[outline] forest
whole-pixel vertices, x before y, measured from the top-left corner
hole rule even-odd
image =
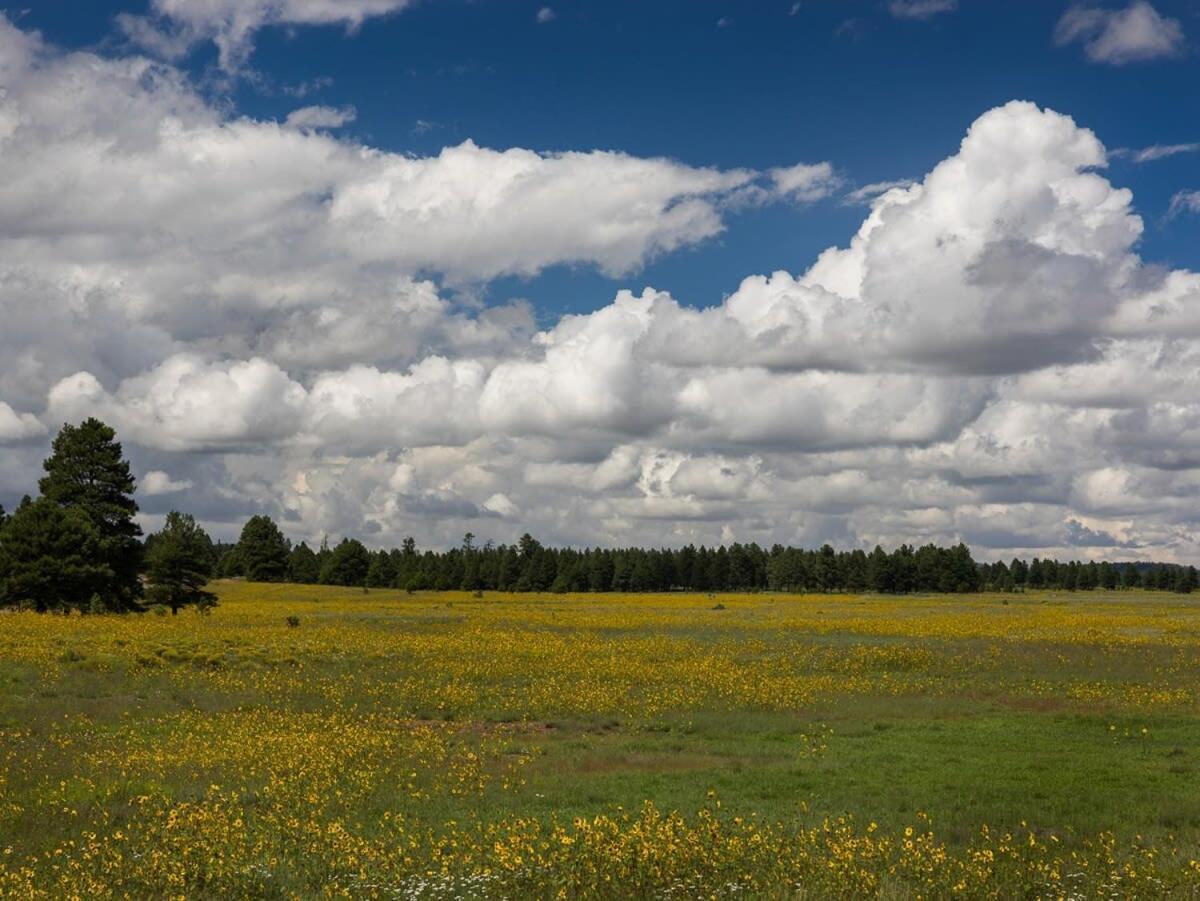
[[[346,538],[332,548],[325,542],[315,551],[303,541],[293,547],[271,519],[260,515],[249,521],[238,543],[214,545],[215,571],[224,577],[242,577],[252,580],[420,590],[473,590],[573,592],[754,591],[880,593],[1008,591],[1031,589],[1087,590],[1146,589],[1189,593],[1197,587],[1196,567],[1172,564],[1088,562],[1039,559],[977,564],[965,543],[950,547],[902,545],[892,551],[836,550],[828,544],[814,550],[776,545],[766,549],[754,543],[712,547],[589,549],[549,548],[527,533],[514,544],[478,544],[469,532],[459,547],[445,551],[419,550],[414,539],[408,537],[398,549],[372,551],[356,539]]]
[[[236,543],[213,542],[193,516],[175,510],[167,515],[162,529],[144,538],[137,522],[136,482],[113,429],[94,418],[77,425],[65,425],[54,441],[36,499],[26,496],[10,516],[0,506],[0,605],[45,611],[77,609],[93,613],[144,610],[149,603],[177,611],[186,605],[208,610],[215,596],[204,588],[211,578],[375,588],[520,592],[698,592],[753,591],[883,593],[1122,589],[1145,589],[1189,593],[1197,587],[1196,567],[1176,564],[1089,562],[1038,559],[977,564],[966,545],[837,550],[828,544],[816,549],[736,543],[713,547],[582,549],[546,546],[526,532],[513,544],[480,543],[468,532],[458,547],[445,550],[419,549],[415,538],[407,537],[399,548],[373,549],[348,536],[332,547],[324,540],[315,551],[305,540],[294,545],[268,514],[251,516]]]

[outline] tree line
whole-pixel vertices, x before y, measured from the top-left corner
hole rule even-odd
[[[977,564],[964,543],[949,547],[903,545],[890,553],[882,549],[837,551],[827,544],[814,551],[778,545],[766,549],[754,543],[715,547],[584,549],[546,547],[527,533],[512,545],[475,544],[475,535],[467,533],[460,547],[444,551],[418,550],[414,538],[406,538],[399,548],[372,551],[356,539],[346,538],[332,548],[325,542],[315,551],[304,542],[293,546],[268,516],[255,516],[247,523],[238,543],[216,546],[218,574],[252,580],[420,590],[470,590],[575,592],[756,591],[876,592],[880,593],[1006,591],[1044,588],[1066,590],[1141,588],[1189,593],[1197,587],[1197,568],[1172,564],[1058,562],[1050,559]]]
[[[1070,590],[1137,588],[1189,593],[1198,587],[1196,567],[1171,564],[1068,562],[1046,559],[977,564],[966,545],[839,551],[827,544],[815,550],[752,543],[713,547],[584,549],[546,547],[528,533],[513,544],[478,544],[469,532],[458,547],[443,551],[419,550],[413,537],[391,550],[371,550],[355,538],[344,538],[336,546],[292,544],[269,515],[255,515],[247,521],[236,543],[213,542],[190,514],[170,511],[161,530],[142,540],[133,474],[112,428],[92,417],[77,426],[66,424],[53,441],[36,500],[26,496],[10,516],[0,506],[0,604],[44,611],[125,612],[157,605],[175,612],[190,605],[206,612],[216,601],[205,586],[213,576],[260,581],[426,590],[593,592],[720,591],[925,592],[1017,591],[1040,588]]]

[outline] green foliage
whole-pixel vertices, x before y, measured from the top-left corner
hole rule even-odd
[[[287,579],[289,571],[290,550],[289,543],[272,519],[265,515],[257,515],[248,520],[242,531],[235,553],[240,572],[247,580],[261,582],[281,582]]]
[[[102,541],[99,531],[83,510],[63,507],[45,498],[21,505],[0,530],[0,571],[3,575],[0,594],[6,602],[18,605],[29,604],[40,612],[58,609],[90,610],[93,597],[99,598],[97,589],[112,584],[112,573],[103,562],[101,553]]]
[[[45,476],[40,480],[39,488],[43,498],[64,508],[83,512],[97,531],[97,541],[93,552],[96,565],[108,570],[107,584],[97,587],[106,604],[119,609],[134,609],[141,592],[139,573],[142,552],[141,529],[134,520],[139,507],[134,499],[135,481],[112,428],[93,417],[76,426],[65,424],[52,443],[52,455],[44,461]]]
[[[390,554],[384,550],[370,554],[370,561],[365,584],[370,587],[393,587],[396,575],[396,569]]]
[[[320,571],[320,564],[316,554],[304,541],[291,550],[289,558],[289,581],[302,584],[314,584],[319,581]]]
[[[212,574],[212,541],[191,515],[173,511],[168,514],[163,530],[152,537],[146,554],[147,576],[151,586],[151,597],[168,606],[174,614],[183,606],[195,605],[199,607],[216,600],[214,596],[203,589]]]
[[[218,553],[215,573],[220,578],[235,578],[244,576],[244,567],[238,545],[234,544],[233,546],[224,548],[222,553]]]
[[[323,584],[349,586],[365,586],[371,562],[370,554],[362,543],[354,539],[345,539],[333,550],[322,567],[319,580]]]

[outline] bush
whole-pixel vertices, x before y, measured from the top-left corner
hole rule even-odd
[[[168,606],[161,604],[154,604],[149,609],[157,616],[165,616],[168,612]]]
[[[297,628],[300,624],[300,620],[298,616],[293,615],[289,615],[286,619],[286,623],[289,628]]]

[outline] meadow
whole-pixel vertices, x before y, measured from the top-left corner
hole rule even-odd
[[[15,897],[697,898],[1200,897],[1200,602],[1189,596],[1138,592],[941,596],[416,593],[228,581],[214,584],[220,604],[211,614],[92,616],[0,614],[0,894]]]

